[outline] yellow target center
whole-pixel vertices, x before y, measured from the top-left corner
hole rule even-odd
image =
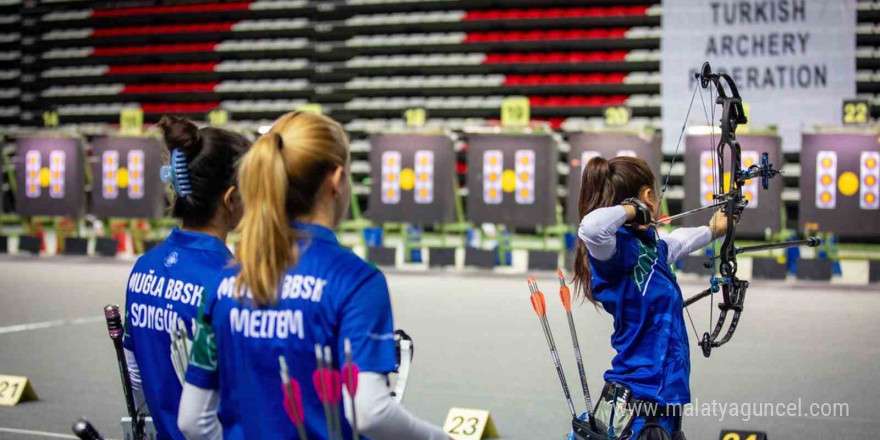
[[[876,200],[876,195],[872,193],[866,193],[865,196],[865,202],[869,204],[873,204]]]
[[[877,181],[876,177],[872,175],[869,175],[865,177],[865,185],[868,186],[873,186]]]
[[[117,173],[117,183],[118,187],[122,188],[126,188],[128,185],[129,177],[127,168],[120,168]]]
[[[823,203],[829,203],[831,200],[831,194],[827,192],[823,192],[820,197]]]
[[[832,184],[832,179],[830,175],[826,174],[821,177],[821,183],[826,186]]]
[[[415,175],[413,169],[407,168],[402,170],[400,177],[400,185],[403,190],[409,190],[413,189],[415,181]]]
[[[873,168],[877,166],[877,161],[873,158],[868,158],[865,163],[867,168]]]
[[[47,168],[41,168],[39,174],[39,183],[41,187],[46,188],[49,186],[51,178],[51,174],[49,169]]]
[[[516,182],[516,173],[512,170],[505,170],[502,174],[502,190],[505,192],[510,193],[515,190]]]
[[[847,196],[851,196],[855,194],[858,190],[859,186],[859,180],[857,176],[852,172],[847,171],[841,174],[838,180],[838,186],[839,190],[843,195]]]

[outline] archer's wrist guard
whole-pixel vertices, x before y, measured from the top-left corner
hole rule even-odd
[[[637,198],[631,197],[621,202],[621,206],[630,206],[634,207],[636,212],[634,217],[626,224],[641,226],[650,224],[652,220],[650,209],[644,202]]]

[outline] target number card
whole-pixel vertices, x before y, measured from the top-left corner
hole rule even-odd
[[[501,106],[501,123],[503,127],[521,127],[528,126],[530,119],[530,102],[528,97],[521,96],[519,97],[511,97],[503,99]]]
[[[722,430],[719,437],[719,440],[766,440],[767,436],[765,432],[755,431],[724,430]]]
[[[27,377],[17,376],[0,375],[0,406],[14,406],[23,401],[34,400],[38,398],[29,382]]]
[[[139,107],[135,108],[126,108],[121,111],[120,116],[120,132],[125,135],[140,135],[142,132],[144,117],[144,111]]]
[[[489,411],[484,410],[452,407],[449,411],[443,426],[443,430],[456,440],[474,440],[496,438],[500,437],[499,436]]]

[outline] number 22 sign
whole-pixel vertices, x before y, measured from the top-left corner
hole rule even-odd
[[[494,438],[498,438],[498,434],[490,415],[489,411],[483,410],[452,407],[449,411],[443,426],[443,430],[456,440],[474,440]]]

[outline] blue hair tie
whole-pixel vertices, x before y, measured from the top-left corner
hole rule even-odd
[[[160,168],[160,172],[161,180],[166,183],[171,183],[175,191],[179,196],[184,197],[193,194],[188,171],[188,166],[185,155],[181,149],[174,149],[171,154],[169,165],[165,165]]]

